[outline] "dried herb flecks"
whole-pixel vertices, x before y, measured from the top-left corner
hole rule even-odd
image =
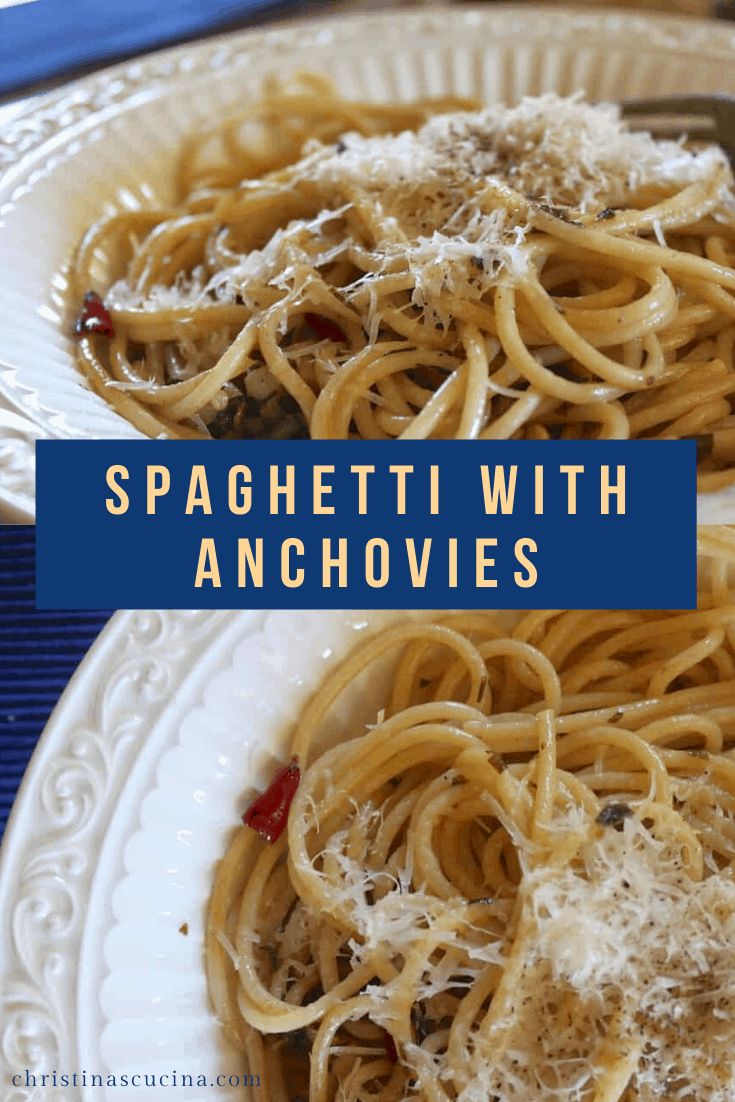
[[[634,812],[627,804],[621,803],[613,802],[606,805],[600,812],[596,818],[596,822],[602,826],[609,826],[621,831],[625,820],[633,816]]]

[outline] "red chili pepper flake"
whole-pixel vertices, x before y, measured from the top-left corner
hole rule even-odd
[[[290,807],[300,782],[301,774],[298,763],[295,758],[289,765],[280,768],[274,775],[267,789],[255,798],[242,817],[244,824],[255,830],[265,841],[272,843],[278,840],[286,826]]]
[[[399,1062],[398,1051],[394,1040],[391,1034],[386,1030],[384,1030],[384,1045],[388,1059],[391,1063],[396,1064]]]
[[[325,339],[333,341],[336,343],[346,343],[347,339],[345,333],[335,322],[328,318],[318,314],[309,312],[304,315],[305,320],[307,324],[312,330],[317,338],[321,340]]]
[[[110,314],[101,297],[95,291],[89,291],[85,293],[82,306],[76,320],[74,330],[75,335],[80,337],[91,334],[97,334],[112,338],[115,332]]]

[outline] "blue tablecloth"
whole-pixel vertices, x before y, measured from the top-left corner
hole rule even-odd
[[[0,526],[0,837],[4,830],[11,805],[33,750],[51,711],[75,669],[110,616],[112,612],[66,611],[40,612],[35,610],[35,533],[32,527]]]
[[[274,14],[287,11],[294,6],[294,0],[174,0],[166,3],[154,0],[16,0],[17,6],[0,9],[0,94],[68,73],[221,29],[265,13]],[[309,6],[308,0],[302,0],[300,7]]]

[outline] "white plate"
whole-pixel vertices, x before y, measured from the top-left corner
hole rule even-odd
[[[243,1069],[225,1043],[208,1004],[202,955],[204,916],[215,865],[244,808],[246,790],[266,779],[308,697],[344,654],[371,632],[407,613],[311,612],[178,612],[118,612],[98,639],[65,692],[37,748],[7,829],[0,868],[0,1081],[5,1089],[13,1075],[32,1073],[145,1074],[236,1074]],[[131,1089],[30,1090],[22,1086],[2,1094],[3,1102],[117,1102],[131,1097]],[[373,720],[383,700],[372,674],[369,689],[356,682],[334,716],[342,730]],[[191,1090],[174,1086],[136,1093],[135,1097],[229,1102],[243,1095],[236,1090]],[[178,931],[187,922],[188,937]]]
[[[482,8],[434,9],[362,14],[324,21],[292,22],[279,27],[222,37],[160,53],[110,69],[54,93],[14,120],[0,136],[0,356],[0,508],[6,520],[33,520],[33,440],[38,437],[128,437],[138,435],[98,397],[83,387],[73,361],[62,270],[83,229],[110,204],[138,206],[167,195],[167,174],[182,137],[195,128],[211,126],[239,102],[256,92],[265,73],[306,68],[330,72],[345,95],[406,100],[427,94],[460,93],[490,101],[550,90],[568,93],[580,88],[596,99],[690,90],[735,92],[735,26],[625,11],[493,4]],[[702,523],[734,519],[735,491],[709,496],[699,516]]]

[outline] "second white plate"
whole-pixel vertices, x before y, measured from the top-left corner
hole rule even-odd
[[[4,919],[0,943],[0,1064],[3,1083],[18,1075],[22,1084],[3,1097],[5,1102],[119,1102],[130,1097],[130,1087],[93,1088],[91,1076],[180,1075],[205,1076],[209,1089],[168,1086],[140,1096],[203,1102],[241,1098],[237,1087],[212,1089],[216,1076],[242,1072],[238,1055],[227,1047],[208,1003],[203,956],[204,921],[215,867],[247,803],[247,793],[266,780],[309,696],[339,660],[364,637],[408,613],[312,612],[117,612],[86,658],[60,702],[34,756],[5,837],[0,878],[0,911]],[[342,731],[373,721],[383,702],[373,670],[369,687],[356,682],[333,715]],[[39,1085],[41,1074],[87,1074],[90,1085],[50,1092]],[[37,1090],[23,1085],[26,1068],[39,1078]]]

